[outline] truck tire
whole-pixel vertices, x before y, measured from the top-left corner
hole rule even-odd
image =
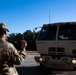
[[[52,72],[50,68],[46,67],[42,64],[40,62],[40,75],[51,75]]]

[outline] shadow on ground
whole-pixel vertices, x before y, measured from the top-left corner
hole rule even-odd
[[[38,66],[34,67],[16,67],[19,74],[20,75],[40,75],[40,71]]]

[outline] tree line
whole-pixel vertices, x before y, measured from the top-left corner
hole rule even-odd
[[[29,50],[37,50],[36,47],[36,39],[33,39],[33,32],[30,30],[28,30],[23,33],[24,34],[18,33],[13,33],[9,34],[9,36],[7,38],[8,42],[12,43],[16,48],[16,49],[20,50],[21,49],[21,45],[20,40],[24,39],[25,40],[27,41],[27,45],[26,49]],[[35,32],[37,38],[38,33],[39,32]]]

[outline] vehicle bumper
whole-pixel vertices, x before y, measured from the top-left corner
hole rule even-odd
[[[53,59],[49,56],[44,56],[42,57],[34,57],[36,62],[39,63],[43,64],[45,67],[53,68],[62,69],[70,70],[74,69],[74,68],[76,65],[76,58],[67,57],[63,57],[59,60],[55,59]]]

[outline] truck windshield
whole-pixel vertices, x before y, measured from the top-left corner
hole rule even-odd
[[[61,25],[63,26],[59,26],[59,27],[58,40],[76,40],[76,25]]]
[[[57,26],[45,26],[47,27],[43,27],[38,38],[39,41],[44,41],[51,40],[55,40],[56,38],[56,36]]]

